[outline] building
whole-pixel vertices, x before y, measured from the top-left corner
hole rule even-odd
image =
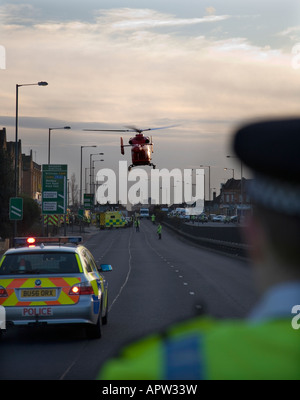
[[[6,151],[10,157],[12,165],[12,169],[15,170],[15,142],[7,142],[6,135],[6,128],[2,128],[1,130],[0,128],[0,148]],[[21,190],[22,174],[22,159],[21,144],[21,140],[19,140],[18,145],[18,192],[22,191]]]
[[[242,178],[242,180],[236,180],[232,178],[225,183],[221,185],[220,200],[220,213],[231,216],[236,215],[240,215],[243,211],[248,210],[251,208],[250,200],[247,191],[247,187],[250,181],[249,179]]]
[[[41,200],[41,183],[42,177],[41,166],[34,162],[32,158],[32,149],[29,156],[22,154],[21,140],[19,140],[18,145],[18,175],[17,173],[18,181],[18,194],[26,194],[32,198],[36,200]],[[2,128],[0,131],[0,148],[7,152],[10,157],[11,161],[11,166],[14,171],[15,169],[15,141],[7,142],[6,132],[6,128]]]
[[[42,177],[41,166],[33,161],[32,154],[32,150],[30,150],[30,155],[22,154],[22,182],[21,193],[25,194],[41,203],[41,191],[42,181],[41,183]]]

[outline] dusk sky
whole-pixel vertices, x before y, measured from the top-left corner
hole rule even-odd
[[[105,159],[95,163],[96,170],[102,167],[117,169],[119,160],[130,160],[129,150],[123,157],[120,153],[120,133],[102,132],[84,132],[83,129],[122,129],[130,124],[142,128],[153,128],[169,125],[178,126],[153,132],[154,149],[153,160],[158,168],[197,168],[201,165],[211,166],[211,186],[219,190],[220,184],[232,176],[232,170],[224,171],[224,167],[235,168],[235,178],[240,179],[240,163],[225,156],[233,154],[230,147],[232,133],[237,127],[250,120],[269,117],[300,116],[300,72],[297,54],[300,50],[300,0],[211,0],[131,0],[88,0],[82,1],[66,0],[0,1],[0,47],[5,50],[5,66],[2,58],[0,73],[1,90],[0,103],[0,127],[6,127],[9,142],[15,140],[15,85],[48,81],[48,87],[29,86],[19,88],[19,137],[22,141],[22,152],[28,154],[32,148],[35,161],[40,164],[47,164],[48,144],[48,129],[68,125],[73,129],[52,131],[51,140],[51,163],[69,164],[69,178],[74,171],[78,184],[80,175],[80,146],[95,145],[99,147],[84,149],[84,173],[89,164],[89,154],[103,152],[104,156],[93,156],[94,160]],[[127,142],[131,134],[123,134]]]

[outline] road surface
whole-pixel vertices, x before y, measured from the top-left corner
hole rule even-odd
[[[156,232],[157,227],[147,220],[142,220],[139,233],[132,228],[92,232],[86,239],[84,245],[90,249],[98,263],[110,263],[113,267],[113,271],[106,274],[109,284],[109,310],[108,325],[102,327],[102,339],[87,340],[84,329],[68,327],[30,328],[10,328],[0,341],[0,379],[32,379],[71,380],[94,379],[105,359],[115,353],[120,345],[140,336],[156,330],[161,330],[168,324],[204,312],[219,318],[238,318],[246,316],[256,300],[256,296],[250,267],[246,262],[201,249],[164,228],[162,234],[162,240],[158,240]]]

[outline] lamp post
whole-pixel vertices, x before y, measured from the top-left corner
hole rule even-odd
[[[93,154],[90,154],[90,193],[92,193],[92,156],[97,155],[104,155],[104,153],[97,153]]]
[[[41,81],[40,82],[31,84],[16,84],[16,110],[15,129],[15,195],[17,198],[18,194],[18,95],[19,87],[26,86],[47,86],[48,84],[47,82]]]
[[[93,168],[92,167],[93,179],[93,191],[94,195],[96,191],[95,189],[96,185],[95,178],[95,172],[94,174],[95,166],[95,162],[103,162],[104,160],[105,159],[101,159],[97,160],[92,160]]]
[[[230,168],[224,168],[225,171],[230,170],[231,170],[233,174],[232,178],[234,179],[234,169]]]
[[[15,181],[15,197],[19,196],[18,195],[19,184],[18,173],[18,167],[19,169],[18,160],[19,156],[18,143],[18,96],[19,87],[26,86],[46,86],[49,84],[45,81],[41,81],[37,83],[27,84],[16,84],[16,108],[15,129],[15,177],[14,175]],[[17,235],[17,222],[15,219],[14,224],[14,237],[18,236]]]
[[[89,146],[81,146],[81,153],[80,170],[80,207],[82,204],[82,152],[83,148],[92,147],[98,147],[95,145],[91,145]]]
[[[51,131],[54,130],[67,129],[71,129],[71,127],[67,126],[63,127],[49,128],[48,145],[48,166],[50,163],[50,143]],[[64,215],[64,236],[66,236],[66,215]],[[47,227],[46,229],[47,235],[48,237],[49,229],[49,223],[48,219],[49,217],[47,216]],[[68,198],[68,195],[67,196]]]
[[[200,167],[206,168],[205,167],[209,169],[209,202],[211,199],[211,183],[210,178],[211,176],[210,171],[211,167],[209,166],[204,165],[200,165]]]
[[[65,126],[65,127],[49,128],[49,132],[48,147],[48,164],[50,164],[50,143],[51,131],[54,130],[67,129],[71,129],[71,127],[69,126]]]
[[[243,205],[243,164],[241,161],[241,196],[240,200],[241,208],[241,217],[243,214],[243,209],[242,211]],[[227,158],[237,158],[239,157],[227,155]]]

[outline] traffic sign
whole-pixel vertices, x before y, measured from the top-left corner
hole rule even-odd
[[[53,214],[67,214],[67,165],[53,164],[47,164],[42,166],[42,214],[50,215]]]
[[[15,198],[10,198],[9,209],[9,219],[12,220],[22,220],[23,218],[23,198],[19,198],[17,197]]]
[[[83,219],[84,215],[84,209],[79,209],[78,212],[78,217],[82,219]]]
[[[84,194],[84,208],[87,209],[92,209],[92,208],[94,205],[94,194]]]

